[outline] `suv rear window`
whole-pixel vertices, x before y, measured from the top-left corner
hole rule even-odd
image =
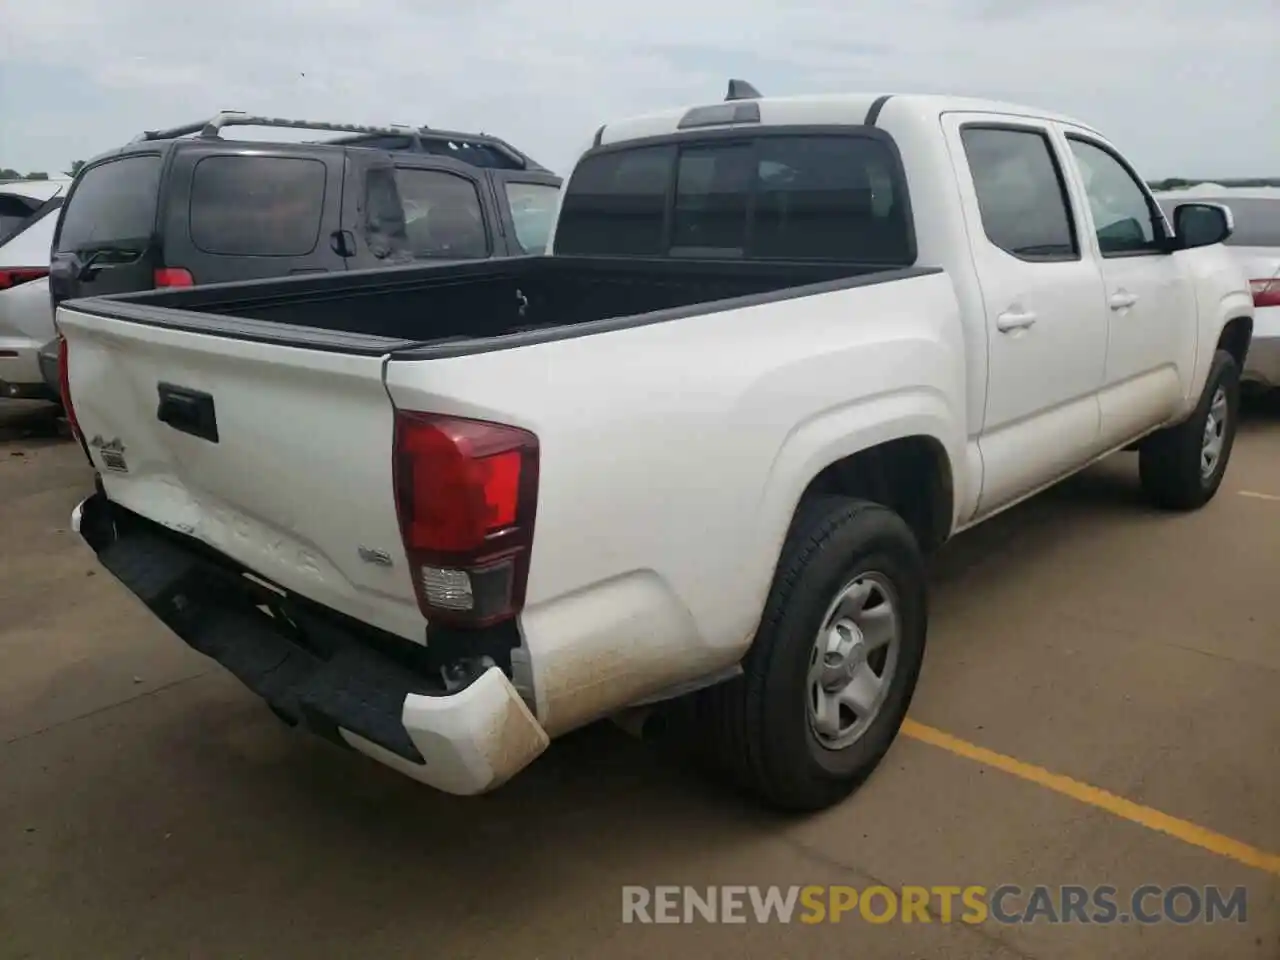
[[[632,256],[695,256],[775,260],[827,260],[908,265],[915,259],[903,178],[893,149],[884,138],[855,134],[785,134],[611,150],[584,159],[573,173],[565,192],[554,245],[558,254]]]
[[[85,171],[67,200],[59,227],[57,250],[63,252],[111,248],[139,251],[147,246],[154,230],[162,159],[156,154],[131,156],[106,162]]]
[[[230,155],[204,157],[195,165],[191,190],[189,216],[191,240],[198,249],[213,255],[298,257],[310,254],[318,242],[326,191],[326,166],[322,160],[303,158]]]

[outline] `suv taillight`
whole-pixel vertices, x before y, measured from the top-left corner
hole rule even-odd
[[[1255,307],[1273,307],[1280,306],[1280,277],[1270,280],[1254,279],[1249,281]]]
[[[68,345],[64,337],[60,333],[57,339],[59,387],[64,410],[69,424],[75,436],[79,439],[81,435],[71,396],[69,385],[69,364]]]
[[[0,290],[8,289],[29,282],[47,277],[49,273],[49,267],[0,267]]]
[[[484,626],[514,617],[523,607],[528,577],[538,485],[539,443],[535,434],[509,425],[433,414],[399,411],[395,415],[393,463],[395,498],[402,538],[421,612],[427,619],[465,626]]]

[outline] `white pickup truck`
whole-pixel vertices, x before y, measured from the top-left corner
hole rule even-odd
[[[594,720],[672,701],[727,772],[770,805],[815,810],[845,797],[880,762],[908,710],[926,645],[927,585],[922,557],[953,536],[1115,451],[1137,449],[1141,486],[1166,509],[1198,508],[1218,490],[1231,453],[1253,307],[1246,278],[1220,242],[1232,229],[1229,213],[1212,204],[1181,205],[1168,222],[1129,163],[1092,127],[1038,109],[950,98],[856,95],[770,99],[734,83],[726,101],[606,124],[580,158],[562,194],[550,255],[224,284],[73,301],[59,307],[66,409],[98,474],[97,492],[74,510],[73,524],[107,569],[189,645],[220,662],[284,718],[451,794],[485,793],[524,769],[558,736]]]

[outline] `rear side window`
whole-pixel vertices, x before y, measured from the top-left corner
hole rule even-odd
[[[559,187],[545,184],[509,181],[504,185],[517,240],[522,251],[528,254],[541,254],[545,252],[560,193]]]
[[[915,258],[905,191],[895,155],[886,140],[870,136],[789,134],[612,151],[587,158],[576,168],[564,195],[555,244],[557,254],[706,256],[766,260],[824,260],[909,265]]]
[[[22,227],[41,205],[39,201],[24,197],[8,194],[0,194],[0,241],[18,229]]]
[[[1171,226],[1174,210],[1180,203],[1193,202],[1215,203],[1228,207],[1232,212],[1234,223],[1234,232],[1225,242],[1227,246],[1280,248],[1280,199],[1252,199],[1238,198],[1226,199],[1212,196],[1202,197],[1161,198],[1159,202]]]
[[[396,168],[395,179],[404,212],[405,228],[410,249],[415,258],[450,258],[467,259],[488,257],[489,247],[483,211],[475,184],[467,178],[438,170]]]
[[[1073,260],[1079,258],[1079,249],[1068,205],[1066,190],[1060,167],[1046,135],[1038,131],[969,126],[961,134],[967,161],[973,181],[984,231],[991,243],[1015,257],[1034,261]]]
[[[68,198],[59,228],[57,247],[59,252],[82,251],[89,249],[118,249],[137,252],[146,248],[154,231],[162,160],[158,155],[138,155],[110,161],[86,170]]]
[[[191,240],[199,250],[214,255],[299,257],[313,252],[318,241],[325,200],[326,166],[317,159],[231,155],[204,157],[195,166],[191,188],[189,217]]]

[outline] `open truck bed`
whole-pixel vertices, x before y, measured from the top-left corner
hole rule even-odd
[[[393,353],[409,348],[465,344],[466,351],[528,344],[578,333],[600,332],[614,326],[657,321],[914,275],[918,270],[885,270],[882,266],[815,262],[745,263],[597,257],[537,256],[493,262],[435,264],[151,291],[68,303],[68,309],[201,333],[367,355]],[[497,338],[502,342],[483,346],[477,342]]]

